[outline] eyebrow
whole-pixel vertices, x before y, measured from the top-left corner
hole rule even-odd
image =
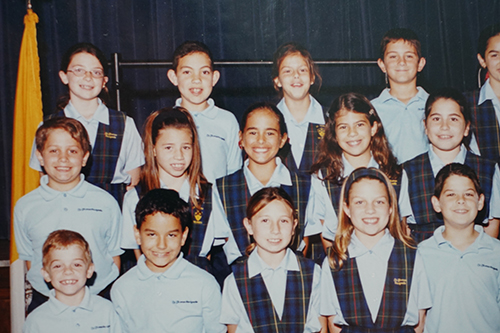
[[[269,130],[278,132],[278,130],[274,128],[267,128],[264,130],[268,131],[269,131]],[[256,127],[249,127],[245,129],[247,130],[251,130],[253,129],[258,130],[258,128]]]

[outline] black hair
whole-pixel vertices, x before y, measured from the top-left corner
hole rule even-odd
[[[485,53],[488,45],[489,39],[497,35],[500,35],[500,24],[497,23],[489,26],[482,30],[479,36],[478,43],[477,53],[480,54],[483,59],[485,58]]]
[[[418,58],[422,58],[421,48],[421,44],[419,39],[417,35],[413,30],[405,28],[393,28],[386,32],[382,39],[380,46],[380,59],[384,59],[385,52],[388,44],[392,42],[396,42],[399,40],[403,40],[409,43],[414,46],[417,52]]]
[[[212,70],[214,66],[212,53],[211,52],[207,45],[201,42],[197,41],[185,41],[175,49],[173,56],[173,62],[172,69],[176,72],[180,59],[192,53],[204,53],[209,57],[210,61],[210,66]]]
[[[443,167],[438,173],[435,179],[435,183],[434,196],[439,198],[443,190],[445,182],[449,177],[455,175],[465,177],[470,179],[473,183],[475,189],[478,195],[484,194],[480,186],[479,180],[474,170],[470,167],[464,164],[456,163],[452,163]]]

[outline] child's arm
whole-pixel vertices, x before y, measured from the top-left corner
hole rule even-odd
[[[335,316],[331,316],[327,317],[328,321],[328,325],[329,331],[331,333],[340,333],[342,329],[342,328],[334,324],[334,320]]]
[[[115,256],[114,255],[113,260],[115,264],[118,268],[120,270],[121,265],[121,261],[120,256]]]
[[[498,238],[499,232],[500,223],[500,219],[494,218],[495,219],[490,219],[488,225],[485,227],[484,228],[485,233],[486,233],[492,237],[494,238]]]
[[[127,171],[127,173],[131,176],[131,180],[130,184],[126,187],[127,191],[137,185],[140,179],[140,175],[141,167],[137,167],[137,168]]]
[[[237,328],[237,325],[235,324],[228,324],[227,327],[227,332],[230,333],[235,333]]]
[[[424,328],[425,324],[426,310],[422,309],[423,310],[419,310],[419,321],[418,325],[414,328],[416,333],[423,333]]]
[[[226,174],[228,175],[233,173],[241,168],[242,164],[242,152],[239,146],[239,125],[234,115],[233,115],[231,120],[231,124],[228,130],[228,146],[227,159]]]
[[[202,311],[204,331],[208,332],[226,332],[226,326],[220,323],[221,307],[221,295],[220,288],[214,277],[210,275],[209,278],[203,279],[204,280],[199,282],[205,284],[202,288],[202,304],[203,306]]]

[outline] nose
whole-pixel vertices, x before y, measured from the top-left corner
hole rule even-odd
[[[296,71],[294,73],[294,78],[298,78],[299,77],[299,73],[300,72]]]
[[[71,266],[65,266],[64,269],[64,273],[65,275],[69,275],[73,273],[73,270]]]
[[[261,143],[265,142],[265,134],[258,134],[258,138],[257,139],[259,143]]]
[[[280,232],[280,227],[279,222],[272,222],[270,225],[270,233],[273,234],[279,234]]]
[[[465,202],[465,194],[461,194],[457,196],[457,203],[460,204],[464,204]]]
[[[366,213],[374,213],[375,211],[374,203],[372,203],[368,202],[366,205]]]
[[[349,131],[348,135],[351,137],[353,137],[357,135],[358,134],[357,130],[358,129],[354,126],[350,128]]]
[[[441,124],[441,129],[449,129],[449,125],[447,121],[442,121]]]
[[[177,148],[174,152],[174,158],[178,160],[181,160],[183,157],[182,150],[181,150],[182,148],[178,149]]]
[[[201,81],[200,74],[198,73],[193,73],[192,81],[195,82],[199,82]]]
[[[59,155],[59,160],[62,161],[67,161],[68,159],[68,153],[63,151],[63,153],[62,151]]]
[[[158,249],[165,249],[167,246],[167,242],[166,237],[158,237],[157,246]]]
[[[405,64],[406,66],[406,61],[405,57],[400,57],[399,62],[399,64],[404,66]]]

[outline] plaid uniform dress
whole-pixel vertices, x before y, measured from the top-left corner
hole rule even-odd
[[[122,183],[120,184],[111,184],[115,171],[122,144],[126,120],[126,114],[123,112],[109,109],[109,126],[99,122],[96,140],[87,164],[82,170],[86,177],[86,180],[95,185],[96,185],[110,193],[118,202],[122,207],[123,197],[126,191],[126,185]],[[50,116],[47,118],[60,117],[65,117],[64,111],[62,110]]]
[[[248,265],[247,258],[233,266],[233,272],[240,295],[255,333],[268,333],[272,332],[281,333],[303,333],[306,324],[314,272],[314,261],[298,256],[299,271],[287,271],[285,298],[283,312],[281,322],[275,310],[261,274],[259,274],[251,278],[248,277]]]
[[[434,193],[435,181],[428,153],[424,153],[411,160],[404,163],[404,168],[407,174],[409,183],[408,187],[411,206],[417,224],[408,224],[412,231],[412,236],[418,243],[432,236],[435,229],[443,224],[442,216],[434,211],[431,200]],[[495,170],[495,163],[491,161],[467,152],[464,164],[469,166],[475,171],[479,178],[480,183],[485,195],[485,205],[476,218],[476,223],[482,224],[483,220],[489,215],[489,201],[491,197],[492,185],[492,181]]]
[[[216,180],[218,189],[227,219],[240,252],[244,254],[247,247],[250,243],[249,237],[243,224],[243,220],[246,216],[246,208],[251,195],[248,188],[244,174],[243,169],[241,169],[232,174]],[[305,212],[311,184],[310,180],[310,176],[304,176],[294,172],[290,172],[292,182],[291,186],[282,185],[281,187],[291,196],[296,208],[298,219],[297,235],[299,235],[297,244],[293,244],[292,248],[296,250],[303,236],[304,223],[305,219]]]
[[[320,124],[309,123],[304,149],[300,164],[298,167],[291,151],[291,149],[287,156],[284,160],[284,163],[289,170],[291,171],[309,174],[312,165],[316,157],[318,145],[324,134],[324,125]]]
[[[481,155],[483,157],[496,161],[500,161],[500,131],[493,104],[490,99],[485,101],[479,106],[478,102],[480,91],[476,89],[476,91],[465,93],[467,101],[472,113],[472,129],[476,137]]]
[[[349,326],[343,326],[342,332],[368,333],[377,332],[383,333],[396,332],[414,332],[413,327],[401,326],[406,313],[413,272],[416,250],[407,247],[400,241],[395,239],[394,247],[389,258],[386,279],[383,294],[376,321],[373,322],[371,316],[363,291],[357,265],[355,258],[349,258],[345,261],[341,270],[331,269],[339,302],[343,316]]]

